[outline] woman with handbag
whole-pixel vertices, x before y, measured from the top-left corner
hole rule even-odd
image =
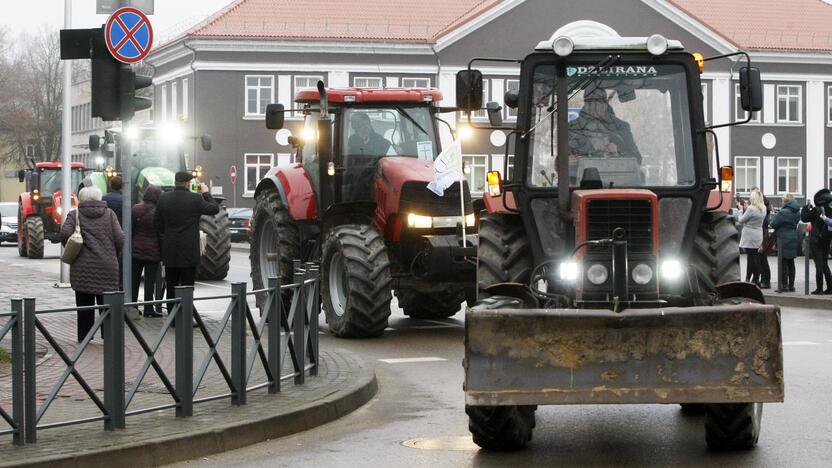
[[[763,239],[763,221],[765,217],[766,211],[762,195],[758,190],[754,189],[751,193],[749,206],[745,210],[739,217],[736,223],[743,226],[739,247],[744,250],[747,256],[747,267],[746,281],[750,281],[760,286],[761,261],[766,261],[759,252]]]
[[[102,199],[102,192],[94,186],[81,189],[78,195],[79,199],[78,208],[68,213],[58,238],[66,248],[61,260],[70,264],[70,284],[75,293],[77,307],[103,304],[103,293],[119,290],[119,268],[118,259],[122,251],[124,240],[124,235],[115,214]],[[95,321],[94,311],[79,311],[77,322],[77,339],[80,343],[89,332]]]

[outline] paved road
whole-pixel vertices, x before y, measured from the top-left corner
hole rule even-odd
[[[359,352],[375,363],[380,387],[377,397],[364,407],[342,419],[310,431],[220,455],[185,462],[176,466],[313,466],[317,468],[352,466],[549,466],[553,465],[586,466],[666,466],[670,465],[741,466],[827,466],[832,452],[832,418],[828,417],[829,398],[828,389],[832,387],[832,311],[789,308],[783,311],[784,348],[786,363],[786,403],[765,405],[760,446],[754,451],[724,455],[709,453],[704,444],[703,418],[685,417],[672,405],[542,407],[538,412],[538,424],[532,444],[527,451],[510,454],[481,453],[470,441],[463,409],[462,376],[462,313],[443,321],[417,321],[408,319],[396,309],[384,338],[373,340],[340,340],[322,335],[321,348],[341,348]],[[248,278],[247,254],[234,251],[229,279],[240,282]],[[30,261],[16,260],[16,248],[0,248],[2,267]],[[228,282],[210,282],[197,286],[197,295],[208,295],[216,287],[228,288]],[[54,273],[57,262],[53,260],[40,261],[38,268]],[[425,438],[413,444],[424,448],[411,448],[402,442]]]

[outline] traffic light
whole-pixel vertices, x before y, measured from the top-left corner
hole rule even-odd
[[[126,120],[132,119],[136,111],[140,111],[151,107],[151,100],[147,98],[134,96],[136,91],[150,86],[153,82],[149,76],[136,75],[131,66],[120,62],[113,57],[107,48],[103,28],[94,30],[91,39],[92,43],[91,54],[92,65],[91,98],[91,112],[93,117],[100,117],[103,121]]]
[[[123,64],[120,73],[120,93],[119,91],[121,120],[127,120],[132,118],[136,112],[150,108],[152,103],[151,99],[134,95],[136,91],[150,86],[152,82],[151,76],[137,75],[133,71],[130,65]]]

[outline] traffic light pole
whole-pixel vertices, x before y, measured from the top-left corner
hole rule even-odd
[[[72,63],[68,60],[63,62],[63,94],[62,131],[62,145],[61,158],[62,166],[61,170],[62,182],[61,212],[63,225],[71,208],[72,197],[71,176],[71,91],[72,84],[71,71]],[[60,261],[60,274],[58,287],[69,287],[69,265]],[[64,29],[71,29],[71,0],[64,0]]]

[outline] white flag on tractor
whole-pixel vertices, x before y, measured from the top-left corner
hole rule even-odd
[[[433,180],[426,187],[439,196],[444,196],[444,192],[454,183],[463,180],[463,170],[461,141],[458,139],[454,139],[453,143],[443,150],[434,161],[434,166],[435,172]]]

